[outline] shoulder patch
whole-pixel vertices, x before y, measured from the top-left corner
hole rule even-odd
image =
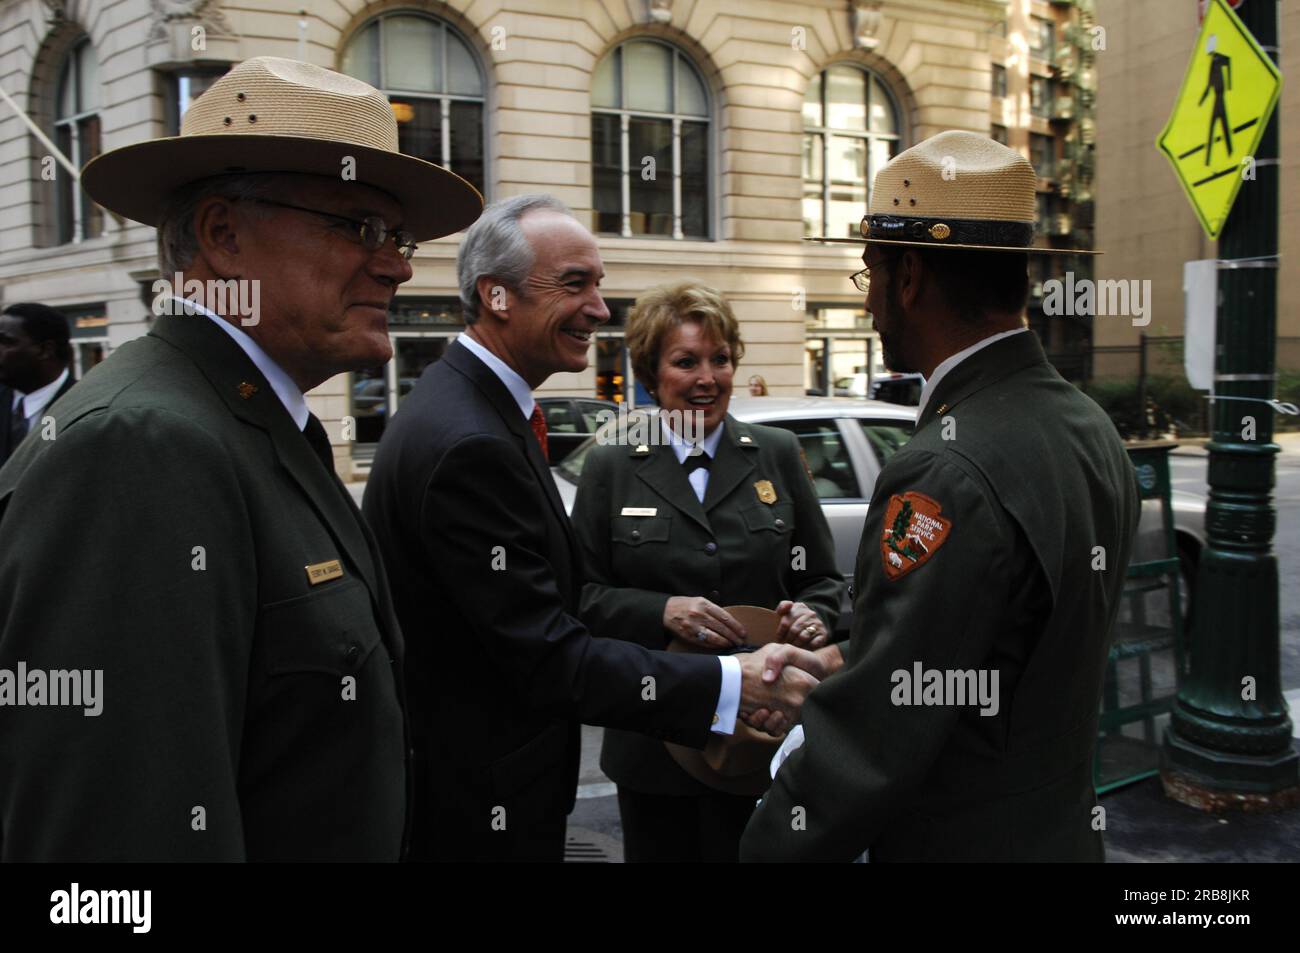
[[[901,495],[892,495],[886,509],[881,544],[881,553],[884,572],[891,581],[900,578],[925,563],[945,542],[952,527],[951,521],[940,516],[942,508],[937,501],[921,493],[908,491]]]

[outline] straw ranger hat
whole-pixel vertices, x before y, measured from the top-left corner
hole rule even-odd
[[[1099,254],[1091,250],[1033,247],[1036,216],[1036,176],[1032,165],[1017,152],[983,135],[962,131],[947,131],[933,136],[900,153],[878,171],[872,186],[869,211],[860,224],[861,238],[814,237],[810,241],[854,244],[875,243],[914,246],[1068,254]]]
[[[313,174],[348,181],[344,174],[352,165],[356,181],[389,193],[403,208],[402,226],[419,242],[450,234],[469,226],[482,212],[482,197],[468,182],[444,168],[399,152],[397,124],[386,97],[360,80],[312,64],[276,57],[254,57],[235,66],[207,90],[185,112],[180,135],[128,145],[94,158],[83,170],[82,183],[95,202],[130,219],[157,227],[170,196],[181,187],[203,178],[227,174],[272,172]]]

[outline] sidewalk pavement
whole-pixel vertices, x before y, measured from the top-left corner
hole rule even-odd
[[[1210,815],[1165,798],[1159,777],[1153,777],[1102,796],[1099,803],[1105,810],[1107,863],[1165,863],[1300,862],[1300,809],[1268,814],[1227,813]]]

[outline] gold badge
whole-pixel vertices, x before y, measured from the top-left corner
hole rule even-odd
[[[936,223],[930,227],[929,232],[932,238],[936,240],[942,241],[948,238],[951,234],[951,229],[947,224],[941,223]]]
[[[338,560],[329,560],[329,561],[308,565],[305,568],[310,585],[317,585],[343,576],[343,570]]]
[[[245,381],[238,384],[238,390],[241,397],[247,400],[258,391],[258,387],[254,384]]]
[[[761,480],[754,483],[758,499],[765,504],[771,505],[777,501],[777,495],[772,483],[768,480]]]

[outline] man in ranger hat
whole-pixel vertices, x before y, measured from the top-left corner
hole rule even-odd
[[[1020,154],[972,132],[945,132],[902,152],[877,174],[862,229],[864,269],[853,277],[873,318],[889,369],[926,375],[915,435],[883,468],[875,486],[857,558],[852,632],[848,647],[821,650],[843,667],[814,690],[803,707],[803,744],[788,755],[743,836],[742,860],[851,860],[869,848],[870,860],[1101,860],[1103,852],[1091,776],[1102,677],[1139,510],[1135,475],[1114,427],[1101,409],[1055,372],[1023,318],[1035,214],[1035,171]]]
[[[482,211],[479,194],[456,175],[399,152],[396,124],[385,96],[360,81],[308,64],[264,56],[237,65],[186,111],[181,136],[119,148],[89,163],[82,184],[100,205],[158,229],[160,269],[184,300],[159,295],[150,333],[121,347],[52,408],[54,439],[27,439],[0,474],[0,703],[11,706],[0,720],[0,860],[398,860],[402,850],[408,798],[399,634],[378,553],[334,467],[329,439],[303,393],[343,370],[380,366],[391,357],[385,314],[397,286],[410,278],[413,243],[462,230]]]

